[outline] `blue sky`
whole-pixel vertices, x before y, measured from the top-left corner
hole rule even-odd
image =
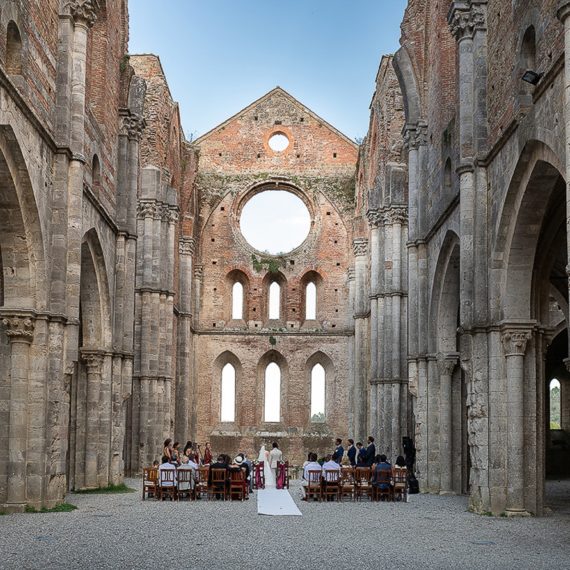
[[[160,56],[174,98],[179,102],[184,131],[187,138],[200,136],[278,85],[351,138],[365,136],[368,127],[369,105],[374,89],[374,81],[382,53],[394,53],[398,46],[400,25],[407,0],[161,0],[130,0],[130,53],[154,53]]]

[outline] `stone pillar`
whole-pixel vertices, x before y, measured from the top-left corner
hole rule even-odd
[[[516,515],[525,514],[524,489],[525,477],[524,466],[524,358],[528,341],[531,337],[530,329],[508,328],[503,331],[501,338],[504,352],[506,369],[506,394],[508,415],[507,422],[507,485],[506,508],[507,514]]]
[[[567,228],[570,224],[570,16],[570,0],[559,0],[558,11],[558,17],[564,26],[564,46],[565,50],[564,69],[564,110],[565,132],[565,170],[564,177],[566,181],[566,221]],[[568,277],[568,285],[570,291],[570,261],[567,265],[566,270]],[[567,250],[570,255],[570,232],[567,232]],[[570,318],[567,313],[566,318],[567,322],[570,322]],[[570,355],[570,344],[568,351]]]
[[[194,399],[192,365],[192,328],[193,258],[195,247],[195,242],[193,238],[184,236],[179,240],[179,289],[177,341],[177,356],[176,409],[175,438],[181,441],[189,435],[193,440],[196,436],[191,430],[190,413],[191,399]]]
[[[453,440],[452,436],[453,422],[452,389],[452,377],[459,360],[457,353],[439,354],[438,362],[440,377],[440,460],[441,464],[440,471],[440,494],[449,494],[453,492]]]
[[[94,488],[98,487],[98,470],[99,464],[98,460],[99,444],[98,446],[100,424],[99,420],[102,373],[103,355],[100,351],[82,350],[81,356],[86,365],[87,377],[87,404],[86,427],[85,462],[85,479],[84,486],[87,488]]]
[[[367,355],[366,348],[368,309],[368,297],[366,289],[368,239],[359,238],[354,240],[353,245],[355,260],[355,352],[354,356],[355,372],[355,426],[355,439],[362,439],[366,436],[367,412]]]
[[[348,397],[348,413],[350,437],[356,440],[355,425],[356,405],[355,395],[356,389],[355,384],[356,380],[355,359],[355,322],[353,317],[355,310],[354,300],[355,296],[355,272],[354,268],[349,268],[347,272],[348,306],[346,317],[346,323],[347,329],[352,329],[354,334],[348,338],[348,380],[349,384]]]
[[[35,322],[34,316],[29,315],[4,316],[2,321],[10,343],[10,380],[8,436],[8,475],[6,504],[1,507],[8,512],[24,512],[27,501],[27,451],[28,447],[29,399],[28,391],[30,367],[30,347],[33,341]]]

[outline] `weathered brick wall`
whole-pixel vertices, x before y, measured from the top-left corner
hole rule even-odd
[[[295,462],[303,462],[309,450],[323,452],[331,448],[334,435],[348,436],[348,341],[352,332],[347,327],[348,316],[346,272],[351,263],[351,222],[354,204],[354,173],[357,155],[357,146],[278,88],[194,143],[199,155],[197,186],[199,218],[197,262],[203,266],[202,291],[196,312],[195,365],[197,384],[195,400],[197,438],[201,441],[212,440],[217,451],[236,452],[240,447],[251,453],[263,442],[279,439],[287,457]],[[242,238],[239,226],[241,208],[254,192],[265,187],[291,189],[303,199],[311,211],[313,223],[309,237],[300,247],[279,258],[280,274],[285,281],[281,319],[277,322],[267,319],[267,290],[270,278],[266,268],[256,272],[251,254],[260,255]],[[282,357],[288,372],[283,381],[282,422],[266,425],[263,420],[263,374],[266,364],[262,359],[272,347],[268,340],[272,336],[276,341],[274,348]],[[308,359],[321,350],[333,364],[334,374],[327,379],[327,424],[310,423]],[[220,369],[215,360],[228,350],[240,360],[241,368],[237,382],[237,416],[234,425],[220,424]],[[231,321],[231,280],[227,275],[237,270],[247,277],[245,313],[243,321]],[[310,270],[319,273],[317,321],[304,321],[304,277]],[[290,141],[289,149],[281,153],[273,152],[266,143],[274,132],[286,133]]]

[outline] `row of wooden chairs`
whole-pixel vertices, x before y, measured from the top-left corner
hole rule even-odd
[[[205,495],[209,500],[215,497],[225,500],[229,498],[243,501],[249,497],[249,490],[244,470],[229,470],[218,468],[211,469],[207,466],[193,471],[189,469],[173,469],[143,468],[143,484],[142,497],[143,501],[147,498],[152,497],[162,500],[167,497],[173,500],[179,500],[186,497],[192,501]]]
[[[314,499],[320,501],[333,499],[339,501],[346,497],[352,500],[361,500],[366,497],[373,501],[382,500],[392,501],[396,500],[407,501],[407,469],[403,467],[394,467],[389,471],[381,471],[376,481],[372,481],[372,469],[368,467],[344,467],[340,470],[308,471],[308,480],[305,487],[305,496],[307,500]]]

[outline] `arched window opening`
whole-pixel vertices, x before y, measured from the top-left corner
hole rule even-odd
[[[444,191],[447,192],[451,191],[452,187],[452,175],[451,160],[452,159],[448,158],[445,164],[444,171]]]
[[[534,26],[530,26],[526,30],[522,40],[519,56],[519,77],[517,77],[519,85],[519,103],[523,108],[532,106],[532,96],[535,86],[539,81],[541,76],[538,72],[536,66],[536,36]]]
[[[93,157],[92,166],[92,188],[97,190],[100,186],[101,180],[101,171],[99,157],[95,154]]]
[[[522,40],[521,51],[522,63],[525,71],[528,70],[536,71],[536,35],[534,26],[530,26],[526,30]]]
[[[6,69],[9,74],[22,74],[22,42],[20,33],[18,27],[14,21],[9,21],[7,28],[6,61]]]
[[[280,417],[281,382],[281,371],[278,365],[274,361],[267,366],[265,373],[265,391],[264,414],[265,422],[280,422]]]
[[[314,281],[307,284],[305,292],[305,311],[306,309],[305,318],[307,320],[316,320],[317,298],[317,289]]]
[[[232,291],[232,320],[239,320],[243,319],[244,293],[244,289],[242,283],[237,281],[233,284]]]
[[[236,374],[234,366],[228,362],[222,369],[221,388],[221,422],[235,422],[235,388]]]
[[[326,375],[324,367],[320,364],[316,364],[311,371],[311,422],[321,422],[325,421],[325,385]]]
[[[281,288],[279,284],[275,281],[270,284],[269,290],[269,320],[278,320],[280,317],[280,302]]]
[[[550,430],[557,430],[561,429],[561,404],[560,383],[558,379],[552,379],[549,385],[550,399]]]

